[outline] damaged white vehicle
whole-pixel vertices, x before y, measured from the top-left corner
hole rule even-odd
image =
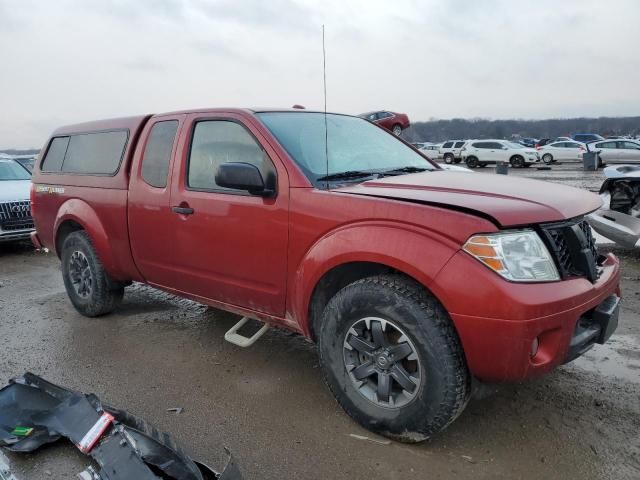
[[[602,208],[588,216],[588,220],[593,229],[600,234],[624,247],[640,247],[640,166],[622,165],[603,169],[606,179],[600,190],[600,196],[604,202]]]

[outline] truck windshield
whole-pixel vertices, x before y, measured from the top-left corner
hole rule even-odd
[[[31,178],[30,174],[26,169],[16,162],[10,160],[8,161],[0,161],[0,181],[21,180],[30,180]]]
[[[325,134],[325,114],[320,112],[262,112],[257,115],[314,185],[321,186],[325,184],[323,180],[358,182],[365,180],[369,177],[389,171],[404,171],[408,173],[425,170],[436,170],[435,166],[414,150],[380,128],[361,118],[335,114],[326,114],[326,138]]]

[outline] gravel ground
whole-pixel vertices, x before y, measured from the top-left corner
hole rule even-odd
[[[241,349],[223,341],[223,334],[238,318],[137,284],[127,289],[123,306],[111,316],[89,320],[76,313],[66,298],[56,255],[35,252],[27,245],[0,245],[0,383],[29,370],[64,386],[98,394],[104,401],[138,415],[174,435],[191,456],[219,467],[225,460],[224,445],[232,451],[247,479],[402,479],[417,476],[435,479],[640,479],[640,252],[614,248],[623,265],[621,326],[608,345],[594,347],[587,355],[543,378],[518,385],[482,386],[462,416],[441,436],[419,445],[381,444],[355,438],[351,434],[374,438],[343,414],[322,381],[315,347],[300,337],[272,329],[252,349]],[[63,442],[30,455],[8,455],[18,479],[73,478],[89,461]],[[602,173],[582,173],[573,165],[562,165],[549,172],[529,169],[509,172],[598,190]],[[182,414],[168,413],[170,407],[184,407]]]

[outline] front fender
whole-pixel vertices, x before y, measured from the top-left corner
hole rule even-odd
[[[428,288],[437,274],[460,247],[452,240],[434,232],[411,225],[388,222],[364,222],[343,226],[326,234],[312,246],[299,264],[291,284],[290,298],[294,299],[292,303],[293,314],[305,335],[310,336],[310,328],[308,314],[309,304],[315,287],[320,279],[328,272],[337,266],[353,262],[369,262],[387,266],[404,273]]]
[[[113,278],[119,280],[126,279],[127,275],[120,269],[107,235],[105,228],[100,218],[93,208],[86,202],[80,199],[75,198],[66,201],[59,208],[54,225],[54,231],[55,247],[58,243],[58,237],[60,226],[67,221],[72,221],[78,223],[88,234],[99,258],[108,274]],[[61,256],[61,251],[56,253]]]

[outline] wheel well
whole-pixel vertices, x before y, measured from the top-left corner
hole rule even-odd
[[[72,220],[66,220],[59,226],[56,234],[55,245],[56,253],[60,258],[62,246],[64,241],[68,235],[75,231],[84,230],[84,228],[78,223]]]
[[[389,266],[372,262],[353,262],[337,266],[325,273],[317,283],[312,294],[309,304],[308,319],[311,332],[311,338],[316,341],[316,333],[319,329],[320,325],[319,323],[323,312],[330,299],[334,296],[343,288],[352,283],[361,279],[378,275],[393,273],[401,274],[419,284],[415,279]]]

